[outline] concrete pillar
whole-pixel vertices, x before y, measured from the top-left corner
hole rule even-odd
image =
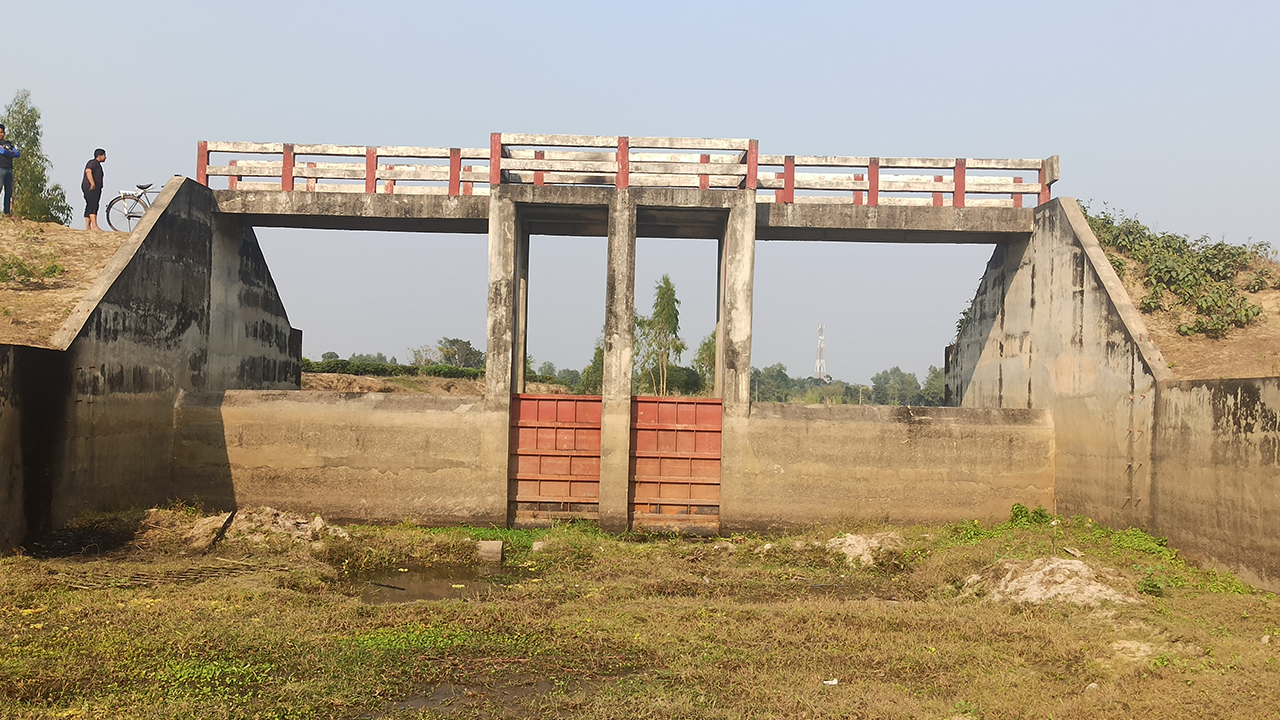
[[[528,293],[530,234],[526,223],[520,223],[517,234],[516,259],[517,295],[516,326],[517,341],[515,346],[513,392],[522,393],[526,391],[526,365],[528,330]]]
[[[722,243],[721,263],[720,316],[718,325],[717,366],[717,387],[723,402],[720,522],[722,528],[742,527],[742,519],[749,516],[752,499],[745,494],[741,479],[751,474],[755,462],[750,443],[750,386],[756,203],[753,191],[735,192]]]
[[[726,226],[721,257],[720,319],[718,325],[717,384],[724,402],[725,416],[745,417],[749,414],[750,392],[751,352],[756,208],[753,191],[735,192]]]
[[[508,525],[508,468],[513,357],[515,353],[516,331],[515,325],[517,296],[517,239],[518,221],[515,203],[501,185],[493,188],[490,200],[488,260],[489,278],[486,349],[485,406],[481,447],[481,462],[486,500],[483,514],[491,523]]]
[[[602,410],[599,521],[602,528],[613,533],[629,530],[630,478],[631,380],[633,365],[634,319],[634,274],[636,243],[636,209],[630,190],[622,189],[614,192],[609,209],[603,375],[602,387],[603,405]]]

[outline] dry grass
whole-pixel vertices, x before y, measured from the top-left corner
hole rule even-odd
[[[0,282],[0,343],[49,348],[52,337],[129,236],[125,233],[76,230],[54,223],[41,223],[23,220],[6,220],[0,223],[0,255],[41,262],[52,256],[66,271],[55,277],[36,282]]]
[[[1262,636],[1280,634],[1275,596],[1245,588],[1231,576],[1194,569],[1142,532],[1112,532],[1089,521],[895,528],[857,521],[780,537],[737,536],[706,542],[659,536],[613,536],[583,524],[533,531],[350,526],[351,536],[308,543],[277,537],[232,537],[204,555],[183,539],[199,515],[179,509],[87,518],[42,548],[46,557],[17,556],[0,560],[0,714],[6,717],[277,717],[878,718],[1275,717],[1280,706],[1280,639],[1264,645]],[[1063,555],[1064,546],[1078,551],[1105,582],[1135,602],[1095,606],[996,603],[964,590],[967,577],[1000,574],[1003,561]],[[491,589],[475,598],[370,607],[358,601],[360,573],[382,568],[473,565],[476,539],[505,539],[509,554]],[[852,566],[825,545],[836,534],[898,531],[902,544],[878,551],[874,567]]]

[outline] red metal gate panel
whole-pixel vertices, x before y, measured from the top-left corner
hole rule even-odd
[[[716,533],[719,528],[719,506],[720,500],[722,404],[721,399],[636,397],[632,400],[632,437],[631,464],[632,486],[632,524],[635,529],[704,533]]]
[[[558,519],[579,518],[598,519],[600,458],[601,397],[595,396],[518,394],[512,399],[509,477],[510,514],[516,527],[546,525]]]

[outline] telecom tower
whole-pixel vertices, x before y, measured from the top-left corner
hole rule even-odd
[[[830,378],[826,371],[824,352],[825,348],[825,339],[824,337],[825,325],[818,325],[818,346],[814,377],[816,379],[829,382]]]

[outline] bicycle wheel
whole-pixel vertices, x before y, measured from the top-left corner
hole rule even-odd
[[[131,232],[146,211],[146,207],[137,196],[124,194],[115,198],[107,205],[107,219],[109,226],[116,231]]]

